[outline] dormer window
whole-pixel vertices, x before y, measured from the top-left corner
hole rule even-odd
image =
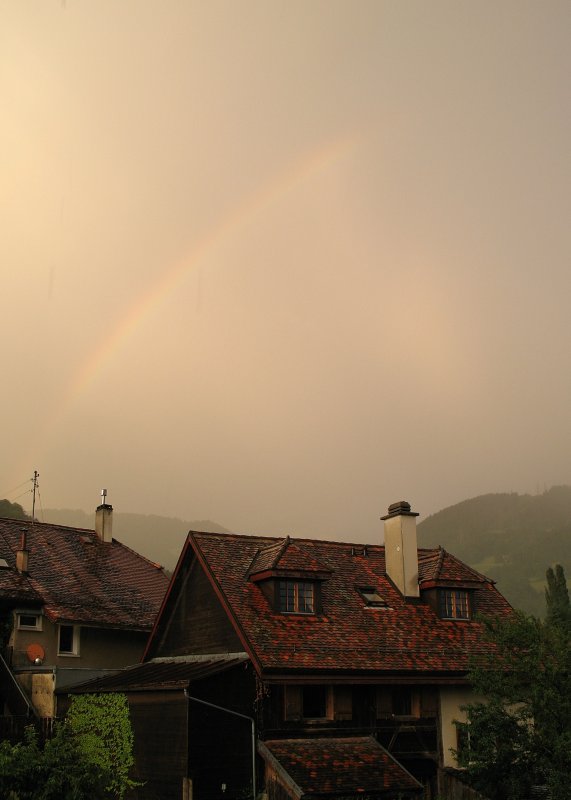
[[[40,613],[26,611],[26,612],[17,612],[17,626],[19,630],[29,630],[42,631],[42,617]]]
[[[315,588],[313,582],[290,580],[279,580],[278,585],[278,607],[281,612],[292,613],[311,614],[315,613]]]
[[[440,616],[444,619],[467,620],[471,619],[470,599],[468,590],[461,590],[441,589],[439,593],[440,605]]]

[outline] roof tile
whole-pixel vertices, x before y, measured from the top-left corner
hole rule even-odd
[[[275,539],[224,534],[192,533],[191,539],[233,615],[238,627],[246,637],[249,648],[263,671],[304,670],[398,672],[466,672],[471,658],[490,646],[483,640],[481,623],[440,619],[427,603],[417,600],[406,600],[387,577],[385,571],[384,546],[370,546],[361,549],[347,543],[302,539],[295,542],[301,551],[331,571],[331,578],[322,584],[322,614],[286,614],[275,611],[261,588],[246,578],[252,561],[258,552],[277,543]],[[439,575],[454,568],[463,580],[470,580],[478,608],[483,614],[504,615],[513,611],[491,582],[454,558],[442,566]],[[386,608],[366,608],[358,588],[362,586],[375,587],[388,604]],[[438,551],[420,551],[420,562],[429,565],[431,577],[441,555]]]
[[[168,578],[160,567],[114,539],[111,543],[101,543],[94,531],[50,524],[0,518],[0,558],[7,560],[8,568],[0,569],[0,597],[7,601],[24,602],[43,606],[47,616],[54,620],[135,630],[150,630],[168,584]],[[15,570],[16,552],[20,547],[22,530],[25,530],[29,555],[28,573],[24,576]]]

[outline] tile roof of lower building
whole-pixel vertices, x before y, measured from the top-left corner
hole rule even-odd
[[[288,739],[267,741],[259,744],[259,752],[266,761],[300,798],[308,796],[379,794],[414,793],[422,790],[421,784],[390,755],[372,736],[364,737]]]
[[[0,569],[0,598],[5,604],[11,601],[43,607],[45,613],[51,620],[104,627],[113,627],[144,631],[151,629],[169,582],[162,568],[114,539],[109,543],[101,543],[94,531],[44,523],[0,518],[0,557],[6,560],[8,567]],[[28,552],[28,570],[24,575],[16,570],[16,552],[20,549],[23,531],[26,535],[26,548]]]
[[[193,682],[209,676],[235,667],[248,661],[246,654],[235,654],[231,656],[211,657],[192,657],[154,660],[123,669],[111,675],[107,675],[73,687],[62,689],[60,693],[68,694],[73,693],[119,692],[130,691],[146,691],[184,689]]]

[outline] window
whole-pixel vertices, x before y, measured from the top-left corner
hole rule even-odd
[[[357,587],[357,590],[363,599],[367,607],[376,608],[386,608],[388,607],[387,603],[374,587]]]
[[[440,610],[442,618],[453,619],[470,619],[470,607],[468,590],[441,590],[440,595]]]
[[[341,686],[308,685],[294,686],[284,686],[285,703],[284,718],[288,721],[304,721],[309,722],[338,720],[352,720],[352,692],[351,687]]]
[[[377,689],[376,705],[377,719],[390,719],[394,717],[410,717],[419,718],[421,715],[421,700],[420,691],[414,687],[402,686],[384,686]]]
[[[21,612],[17,614],[17,627],[21,630],[42,630],[42,614]]]
[[[59,625],[59,632],[58,655],[79,655],[79,626],[69,625]]]
[[[302,715],[304,719],[313,718],[323,718],[327,717],[327,702],[328,696],[327,687],[323,686],[302,686]]]
[[[310,582],[305,582],[286,580],[279,580],[279,610],[283,612],[294,613],[303,613],[310,614],[314,613],[315,602],[314,601],[314,584]]]
[[[314,720],[323,720],[332,718],[331,697],[331,687],[316,685],[306,685],[302,686],[285,686],[285,719],[289,721]]]

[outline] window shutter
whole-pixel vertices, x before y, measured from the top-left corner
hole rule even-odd
[[[296,721],[302,719],[302,691],[300,686],[284,686],[285,704],[285,708],[284,710],[285,720],[289,720]]]
[[[337,686],[334,689],[334,720],[352,720],[352,691],[351,687]]]
[[[376,713],[377,719],[390,718],[392,717],[392,701],[391,692],[389,687],[377,687],[376,698]]]

